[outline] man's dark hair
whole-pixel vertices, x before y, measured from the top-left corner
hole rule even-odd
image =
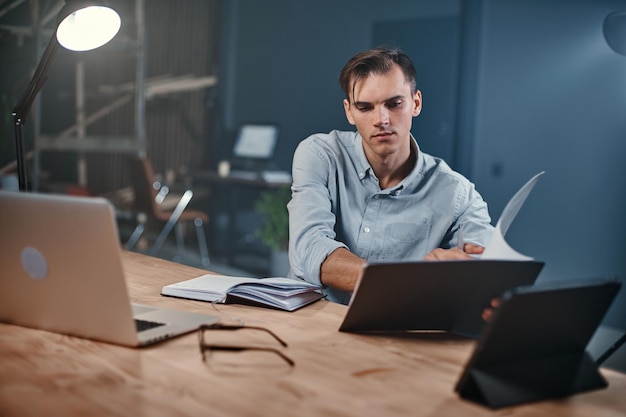
[[[410,58],[399,49],[379,47],[362,52],[351,58],[344,67],[341,72],[339,80],[340,85],[348,100],[350,99],[350,93],[354,93],[354,87],[359,80],[373,74],[384,74],[391,70],[396,63],[401,69],[406,80],[411,86],[411,93],[416,93],[416,73],[415,68]]]

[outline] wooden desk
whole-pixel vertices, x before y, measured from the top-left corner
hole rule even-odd
[[[297,362],[295,367],[247,366],[239,372],[222,372],[201,361],[196,334],[189,334],[149,348],[133,349],[4,324],[0,324],[0,416],[7,416],[279,416],[465,416],[509,415],[518,416],[620,416],[626,414],[626,375],[608,370],[601,370],[611,385],[606,389],[576,395],[563,400],[542,402],[494,411],[460,399],[452,390],[473,348],[473,342],[441,334],[419,334],[402,337],[388,337],[347,334],[336,331],[347,307],[323,301],[292,313],[239,305],[220,306],[220,311],[242,318],[248,324],[268,327],[289,343],[286,353]],[[193,277],[205,271],[125,251],[123,255],[132,301],[195,311],[213,312],[211,304],[159,296],[161,285]]]

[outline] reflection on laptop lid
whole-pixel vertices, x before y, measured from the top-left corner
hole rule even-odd
[[[504,291],[517,286],[533,284],[545,263],[534,261],[458,260],[456,261],[431,261],[369,264],[365,266],[362,277],[352,296],[349,308],[339,330],[351,332],[386,331],[440,330],[477,338],[485,325],[480,315],[492,298],[499,297]]]
[[[195,330],[200,324],[217,322],[218,317],[141,305],[131,305],[123,272],[117,229],[112,206],[102,198],[72,197],[47,194],[8,192],[0,191],[0,297],[0,321],[38,329],[129,346],[143,346]],[[139,324],[148,325],[149,329],[138,332]]]
[[[273,157],[278,135],[278,126],[270,124],[245,124],[240,127],[234,145],[232,158],[233,168],[238,169],[248,169],[252,170],[259,169],[263,169],[265,164]]]

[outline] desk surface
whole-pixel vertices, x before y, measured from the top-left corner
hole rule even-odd
[[[236,184],[244,186],[249,186],[259,188],[278,188],[292,185],[290,180],[281,179],[276,181],[267,181],[259,174],[255,174],[254,172],[234,171],[229,176],[221,176],[217,173],[212,171],[199,171],[194,174],[194,180],[199,181],[206,181],[219,184]]]
[[[0,415],[127,416],[469,416],[499,415],[530,416],[617,416],[626,414],[626,375],[601,369],[610,386],[606,389],[580,394],[561,400],[547,401],[494,411],[460,399],[452,390],[473,348],[473,341],[439,333],[415,334],[399,337],[346,334],[337,331],[346,308],[342,305],[321,301],[292,313],[240,305],[219,305],[220,314],[237,316],[250,325],[266,326],[290,344],[285,352],[296,362],[295,367],[255,365],[223,369],[215,368],[212,359],[202,363],[196,334],[189,334],[152,347],[133,349],[4,324],[0,324]],[[123,253],[131,301],[193,311],[217,313],[208,303],[159,296],[160,286],[206,273],[201,270],[129,252]]]

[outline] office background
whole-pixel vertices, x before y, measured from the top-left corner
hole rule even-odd
[[[489,203],[494,222],[513,193],[536,172],[546,171],[509,231],[508,240],[516,250],[547,262],[540,280],[613,277],[626,278],[626,194],[626,57],[613,53],[602,36],[602,22],[610,12],[626,9],[625,0],[464,0],[313,1],[257,0],[202,1],[184,0],[165,7],[160,1],[146,1],[148,75],[160,75],[150,70],[160,64],[173,74],[217,75],[217,85],[186,94],[188,101],[159,99],[146,105],[148,154],[155,156],[157,170],[185,166],[185,172],[214,169],[218,161],[229,156],[235,131],[242,122],[273,122],[281,127],[273,164],[288,171],[296,144],[310,134],[349,127],[344,117],[337,77],[345,61],[356,52],[382,43],[404,47],[417,63],[418,83],[424,94],[424,112],[415,120],[413,131],[424,151],[443,157],[472,180]],[[72,82],[58,77],[72,73],[73,67],[65,64],[61,52],[43,91],[42,131],[54,133],[73,121],[75,110],[71,103],[53,104],[63,89],[72,90]],[[28,81],[14,76],[32,65],[17,38],[2,31],[2,91],[11,92],[7,97],[17,98]],[[74,156],[69,152],[43,156],[41,162],[52,176],[72,182]],[[94,178],[123,176],[124,170],[107,153],[88,161],[103,171]],[[626,294],[623,290],[606,319],[608,325],[626,328]],[[12,132],[5,119],[2,128],[2,166],[13,156]],[[92,128],[117,133],[118,126],[103,121]],[[152,117],[163,123],[175,117],[164,130]],[[16,49],[21,51],[18,61],[11,60]],[[12,24],[0,16],[0,27]],[[190,17],[181,24],[182,13]],[[115,80],[111,69],[105,74]]]

